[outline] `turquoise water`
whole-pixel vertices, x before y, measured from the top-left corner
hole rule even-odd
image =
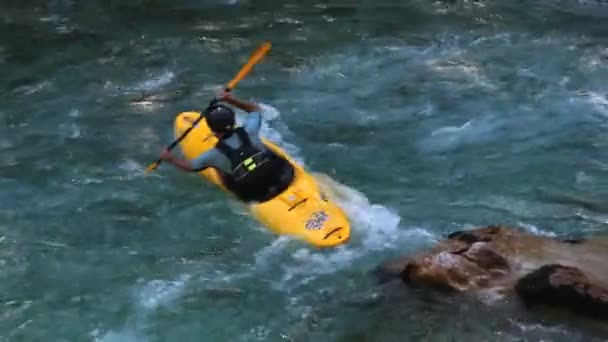
[[[459,8],[425,1],[215,1],[140,1],[79,4],[67,1],[1,5],[0,75],[0,341],[318,341],[599,341],[607,338],[606,333],[572,321],[544,319],[526,312],[510,301],[487,304],[410,290],[399,284],[378,285],[370,273],[381,260],[428,247],[452,230],[501,223],[552,236],[575,237],[606,233],[607,229],[608,61],[608,19],[577,13],[549,2],[508,4],[482,1]],[[349,245],[321,252],[291,239],[275,237],[246,214],[244,209],[195,175],[184,174],[165,165],[145,178],[143,170],[172,139],[172,123],[177,112],[204,108],[217,88],[229,80],[260,42],[272,41],[272,52],[236,90],[237,95],[265,105],[264,135],[284,148],[310,170],[331,178],[342,194],[340,201],[354,224]]]

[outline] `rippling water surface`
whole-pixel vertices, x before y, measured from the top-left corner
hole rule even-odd
[[[488,306],[405,289],[399,283],[379,287],[369,273],[383,259],[427,247],[452,230],[497,223],[513,225],[541,234],[563,237],[596,235],[607,232],[608,24],[599,0],[592,11],[575,1],[505,2],[481,1],[454,6],[428,1],[124,1],[8,3],[0,7],[0,341],[424,341],[471,340],[504,341],[601,341],[607,332],[568,321],[541,319],[508,302]],[[336,190],[354,225],[351,243],[337,249],[318,251],[294,240],[276,237],[249,217],[242,207],[196,176],[164,166],[146,178],[142,171],[172,139],[172,125],[176,112],[203,108],[219,86],[228,81],[262,40],[272,41],[273,51],[236,90],[237,95],[264,104],[264,135],[280,145]]]

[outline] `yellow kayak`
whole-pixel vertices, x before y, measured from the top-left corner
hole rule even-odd
[[[294,180],[285,190],[266,202],[247,204],[251,212],[256,219],[275,233],[291,235],[318,247],[329,247],[339,245],[347,241],[350,235],[350,224],[343,210],[329,199],[320,188],[314,177],[309,174],[280,148],[262,137],[262,142],[271,150],[287,160],[294,168]],[[191,160],[208,150],[215,147],[217,140],[208,127],[204,118],[197,125],[180,143],[181,150],[186,158]],[[200,112],[184,112],[177,115],[175,122],[175,137],[179,136],[194,123],[199,116]],[[198,173],[225,191],[231,193],[224,185],[218,172],[212,167]]]

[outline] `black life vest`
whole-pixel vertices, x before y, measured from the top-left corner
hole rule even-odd
[[[274,196],[276,191],[281,190],[281,191],[289,185],[293,179],[293,171],[291,165],[284,159],[272,152],[266,149],[261,150],[252,145],[251,141],[247,133],[242,127],[238,127],[233,132],[238,135],[241,145],[237,148],[231,148],[222,138],[216,145],[217,150],[229,159],[231,163],[231,173],[221,172],[223,182],[226,187],[242,200],[262,202],[269,199]]]
[[[264,150],[260,150],[254,147],[251,142],[246,131],[242,127],[238,127],[234,131],[237,135],[242,145],[236,149],[231,147],[222,139],[216,144],[216,148],[231,161],[231,178],[236,182],[242,181],[247,177],[254,173],[258,167],[260,167],[271,160],[272,156]]]

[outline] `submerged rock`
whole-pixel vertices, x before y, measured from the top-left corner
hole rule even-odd
[[[417,254],[388,261],[379,267],[378,272],[385,281],[389,277],[398,277],[411,286],[454,292],[490,290],[496,293],[499,297],[517,293],[528,303],[539,303],[556,305],[607,318],[608,307],[608,239],[604,238],[585,240],[578,240],[574,243],[536,235],[516,229],[502,226],[491,226],[469,231],[461,231],[453,233],[435,247]]]

